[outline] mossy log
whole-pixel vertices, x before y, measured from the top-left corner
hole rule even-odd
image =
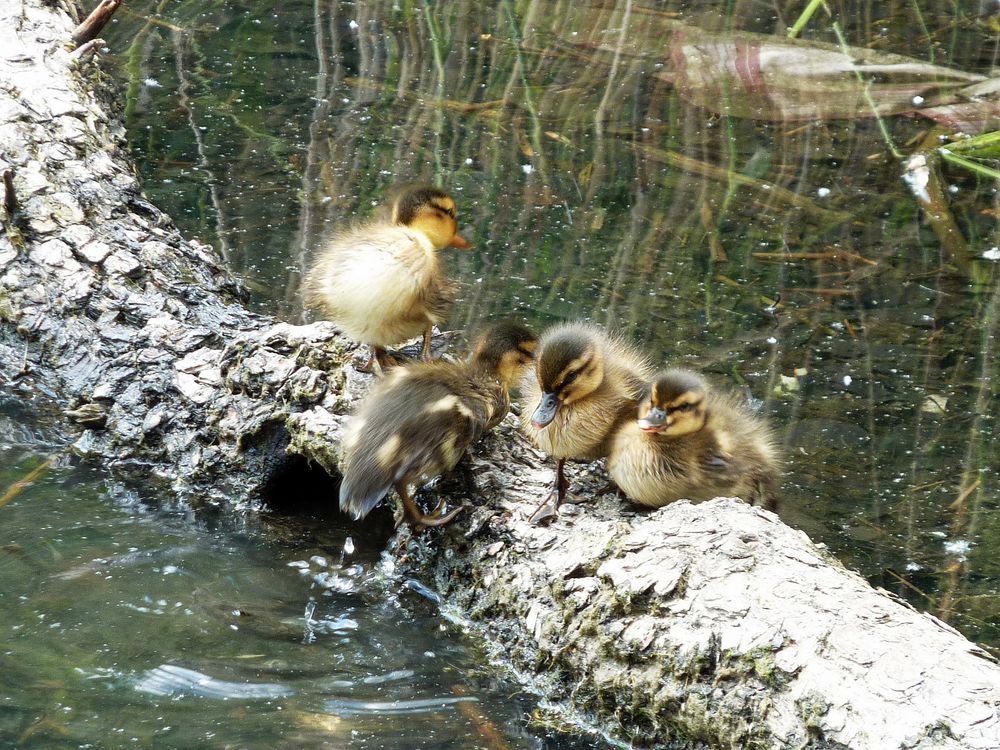
[[[412,538],[401,532],[394,546],[399,563],[433,583],[453,612],[522,680],[537,687],[555,709],[623,740],[646,746],[798,748],[995,748],[1000,746],[1000,668],[981,650],[943,623],[870,586],[773,514],[726,499],[638,514],[608,496],[569,510],[549,528],[534,527],[525,521],[546,491],[552,472],[508,420],[474,451],[471,462],[477,489],[466,499],[470,506],[453,526]],[[216,507],[227,513],[252,512],[273,483],[305,461],[320,465],[335,479],[342,422],[368,381],[347,363],[352,349],[329,324],[291,325],[249,312],[241,290],[209,247],[183,238],[169,218],[144,198],[126,149],[120,109],[94,58],[75,55],[70,41],[79,13],[68,4],[26,0],[0,5],[6,44],[0,52],[0,169],[14,193],[5,190],[0,255],[0,376],[6,389],[61,406],[75,433],[73,451],[107,466],[116,478],[160,487],[195,507]]]

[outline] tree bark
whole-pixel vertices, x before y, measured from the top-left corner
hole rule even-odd
[[[449,607],[523,681],[538,688],[558,714],[638,745],[739,748],[994,748],[1000,745],[1000,670],[986,654],[943,623],[875,589],[772,514],[724,498],[698,505],[680,503],[643,515],[608,497],[568,511],[551,527],[535,528],[525,520],[548,489],[552,470],[520,436],[511,417],[471,455],[477,488],[465,513],[450,527],[414,538],[402,531],[393,543],[398,564],[433,581]],[[72,449],[107,466],[116,478],[154,483],[196,507],[215,506],[230,514],[254,508],[275,482],[290,481],[306,460],[324,468],[335,482],[342,422],[368,381],[347,363],[352,347],[326,322],[300,327],[251,313],[243,306],[244,294],[209,247],[186,239],[142,194],[126,149],[119,106],[95,63],[73,58],[69,50],[75,9],[28,0],[0,5],[0,20],[8,38],[0,53],[0,173],[11,172],[0,238],[0,377],[5,387],[60,404],[79,430]]]

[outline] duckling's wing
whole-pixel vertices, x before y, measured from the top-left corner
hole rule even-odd
[[[393,472],[383,463],[381,449],[392,440],[392,425],[372,421],[373,415],[362,412],[355,417],[344,442],[345,457],[339,494],[339,503],[341,511],[358,520],[364,517],[380,502],[393,486]]]
[[[710,454],[705,457],[704,466],[706,470],[715,473],[732,471],[732,463],[725,457],[718,454]]]
[[[436,322],[445,321],[455,300],[458,288],[458,284],[439,276],[428,276],[419,290],[419,301],[426,311],[429,318]]]
[[[340,508],[357,519],[366,516],[394,486],[428,480],[453,468],[465,450],[484,430],[486,418],[475,405],[460,397],[448,383],[437,379],[416,377],[407,379],[389,392],[380,392],[369,406],[360,413],[363,425],[349,451],[340,492]]]

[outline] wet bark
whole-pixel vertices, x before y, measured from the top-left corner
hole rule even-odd
[[[568,511],[552,527],[536,528],[525,520],[548,489],[552,472],[508,420],[473,452],[474,496],[458,522],[445,530],[395,539],[398,564],[433,581],[449,606],[520,679],[538,688],[558,713],[642,746],[921,748],[996,748],[1000,734],[1000,667],[949,627],[873,588],[773,515],[729,500],[674,505],[644,516],[607,497]],[[115,477],[160,486],[190,504],[235,513],[258,505],[269,484],[304,458],[335,476],[343,418],[368,382],[347,363],[352,348],[328,323],[294,326],[248,312],[242,290],[209,247],[181,237],[171,220],[144,198],[125,147],[120,106],[97,63],[71,54],[75,9],[27,0],[0,6],[7,42],[0,51],[0,173],[10,173],[0,238],[0,379],[4,388],[58,402],[75,427],[75,453],[106,465]]]

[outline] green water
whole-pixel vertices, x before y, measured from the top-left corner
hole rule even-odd
[[[885,117],[885,132],[843,80],[801,82],[790,57],[787,77],[744,87],[739,76],[691,83],[731,54],[743,76],[758,63],[755,33],[780,38],[803,3],[457,2],[147,2],[124,5],[107,36],[127,104],[129,135],[149,194],[190,235],[213,244],[251,288],[256,309],[300,320],[297,292],[301,270],[331,227],[368,215],[386,187],[400,180],[431,179],[455,192],[462,232],[477,249],[445,259],[463,291],[447,327],[470,330],[514,312],[540,328],[553,321],[586,317],[628,334],[654,358],[704,369],[717,383],[749,388],[777,426],[787,456],[782,515],[869,578],[990,647],[1000,646],[996,331],[1000,299],[995,183],[947,164],[933,172],[954,231],[927,222],[885,137],[904,157],[953,130],[911,113]],[[213,527],[107,487],[103,475],[62,461],[0,511],[0,626],[5,631],[0,737],[25,737],[24,746],[496,747],[489,726],[512,747],[600,747],[587,737],[550,737],[527,720],[537,701],[491,679],[475,650],[435,609],[377,564],[384,535],[350,527],[338,516],[271,519],[252,529]],[[987,74],[997,63],[996,22],[976,3],[842,3],[832,8],[849,45],[910,56],[958,71]],[[53,452],[29,425],[28,413],[7,404],[10,438],[0,445],[0,492]],[[872,97],[936,100],[951,84],[930,74],[913,90],[888,74],[873,78]],[[836,43],[829,17],[819,13],[801,36]],[[823,101],[824,114],[796,119],[794,112]],[[324,557],[303,575],[291,563]],[[356,549],[340,560],[349,535]]]
[[[51,456],[57,457],[48,471],[3,507],[0,549],[0,747],[310,748],[321,747],[437,748],[497,747],[487,739],[495,734],[511,748],[603,748],[602,743],[585,737],[549,736],[527,724],[538,701],[490,675],[457,627],[443,620],[436,607],[379,561],[387,529],[352,530],[337,516],[264,517],[250,528],[212,527],[108,485],[100,471],[70,467],[55,446],[43,446],[25,422],[3,419],[0,425],[13,438],[0,440],[0,487],[7,487]]]

